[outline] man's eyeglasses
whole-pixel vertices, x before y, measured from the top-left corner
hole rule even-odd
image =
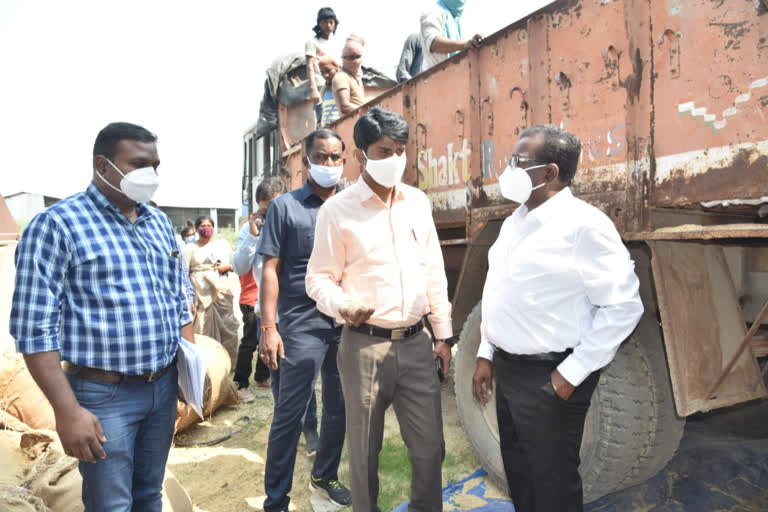
[[[547,162],[539,161],[531,158],[515,155],[513,155],[509,161],[509,165],[512,169],[520,166],[520,164],[534,163],[539,164],[545,164],[546,166]]]
[[[342,58],[346,60],[356,60],[362,57],[360,56],[362,55],[346,55],[342,57]]]

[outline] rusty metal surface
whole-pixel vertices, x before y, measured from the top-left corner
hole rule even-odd
[[[768,159],[766,152],[768,101],[768,17],[765,13],[758,15],[758,2],[679,0],[674,2],[652,1],[655,84],[654,93],[657,169],[651,201],[655,205],[667,206],[727,198],[753,198],[766,195],[768,180]]]
[[[696,0],[560,0],[490,36],[481,48],[465,51],[367,103],[361,109],[333,124],[350,147],[344,185],[357,180],[361,167],[351,155],[352,128],[359,115],[375,105],[401,113],[412,128],[405,182],[422,188],[432,200],[437,227],[469,221],[467,211],[505,205],[496,181],[523,129],[534,124],[554,123],[578,135],[584,145],[580,167],[573,185],[574,192],[605,211],[625,236],[651,231],[653,207],[687,205],[706,200],[768,196],[768,14],[758,14],[756,2]],[[282,135],[289,146],[297,141],[313,126],[307,104],[280,110]]]
[[[715,245],[695,242],[665,241],[650,241],[652,256],[651,262],[664,335],[667,356],[677,412],[682,416],[734,404],[768,395],[755,358],[748,352],[741,355],[720,386],[717,396],[711,400],[708,393],[737,349],[746,332],[746,328],[731,277],[721,248]]]
[[[768,313],[768,301],[766,301],[757,317],[745,335],[743,340],[735,354],[732,355],[728,363],[721,373],[718,377],[715,383],[707,394],[708,397],[715,398],[721,384],[730,373],[738,360],[745,351],[752,341],[761,324]]]
[[[712,225],[708,226],[696,225],[683,225],[672,228],[662,228],[651,232],[625,233],[625,239],[629,241],[656,240],[707,240],[722,239],[745,238],[768,238],[768,225],[764,224],[727,224],[723,225]]]

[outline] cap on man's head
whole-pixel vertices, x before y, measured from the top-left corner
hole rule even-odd
[[[333,19],[338,25],[338,20],[333,9],[329,7],[324,7],[319,10],[317,16],[317,23],[323,20],[328,19]]]
[[[337,18],[333,9],[329,7],[324,7],[319,10],[317,16],[317,24],[313,28],[314,33],[319,36],[321,32],[319,24],[322,20],[329,19],[333,19],[335,22],[333,33],[335,34],[339,24],[338,18]]]

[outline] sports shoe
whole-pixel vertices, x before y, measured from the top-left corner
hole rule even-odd
[[[271,381],[268,377],[266,380],[262,381],[256,381],[256,386],[259,388],[271,388]]]
[[[309,457],[314,457],[318,451],[320,442],[318,434],[315,430],[305,430],[304,434],[306,446],[306,455]]]
[[[239,398],[241,402],[245,403],[249,403],[254,401],[255,397],[254,396],[247,387],[238,389],[237,393]]]
[[[339,506],[345,506],[351,504],[351,494],[349,490],[337,480],[325,480],[311,475],[310,482],[310,490],[325,494],[330,501]]]

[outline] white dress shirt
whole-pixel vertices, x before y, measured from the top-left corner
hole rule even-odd
[[[569,188],[565,188],[531,212],[523,205],[504,221],[497,240],[489,250],[489,266],[482,298],[481,342],[477,356],[493,360],[494,347],[512,354],[534,354],[574,350],[558,367],[559,372],[573,385],[578,386],[590,373],[607,365],[613,358],[620,344],[634,330],[644,310],[639,296],[639,281],[634,272],[634,264],[615,227],[608,217],[598,209],[573,196]]]

